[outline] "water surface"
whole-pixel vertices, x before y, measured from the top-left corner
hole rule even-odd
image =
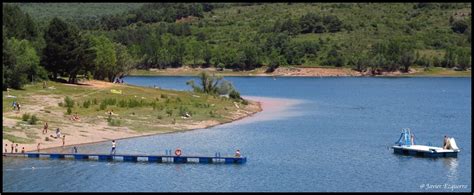
[[[266,102],[264,111],[249,118],[211,128],[185,132],[119,140],[117,153],[163,153],[167,149],[181,148],[185,154],[203,154],[214,155],[216,151],[229,156],[238,148],[248,159],[244,165],[205,164],[161,164],[62,160],[44,160],[3,158],[3,191],[162,191],[166,192],[203,191],[276,191],[295,192],[316,191],[320,192],[373,191],[420,191],[424,192],[443,191],[471,191],[471,78],[308,78],[226,77],[233,83],[243,96]],[[414,131],[417,143],[441,146],[444,134],[453,137],[462,151],[457,158],[446,158],[434,159],[395,155],[389,148],[398,139],[401,129],[407,127]],[[182,90],[190,90],[184,83],[194,77],[126,77],[125,82],[131,84]],[[81,152],[109,152],[110,142],[81,146]]]

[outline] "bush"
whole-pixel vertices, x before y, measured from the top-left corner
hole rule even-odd
[[[69,116],[72,112],[72,109],[68,107],[67,109],[67,113]]]
[[[99,108],[101,110],[105,110],[107,107],[107,105],[105,101],[102,101]]]
[[[188,108],[184,106],[180,106],[179,109],[179,115],[182,116],[186,116],[186,113],[191,114],[189,109]]]
[[[123,99],[119,101],[118,104],[119,107],[127,107],[127,105],[128,105],[126,100]]]
[[[158,115],[157,118],[158,119],[160,120],[164,118],[160,115]]]
[[[85,108],[89,108],[89,107],[91,104],[92,103],[88,100],[83,102],[83,107]]]
[[[242,99],[240,95],[240,93],[235,90],[234,90],[230,92],[229,95],[230,98],[233,99],[239,100]]]
[[[451,29],[454,31],[452,32],[460,33],[464,33],[465,30],[468,29],[468,23],[464,20],[458,20],[454,21],[451,25]]]
[[[28,121],[30,117],[30,114],[28,113],[26,113],[22,115],[22,120],[24,121]]]
[[[117,102],[115,98],[107,98],[104,100],[102,100],[106,103],[104,104],[111,105],[115,105]]]
[[[93,79],[93,75],[92,74],[90,71],[87,71],[86,75],[86,79],[88,80],[92,80]]]
[[[29,124],[34,125],[37,123],[38,119],[36,116],[37,115],[32,115],[29,121]]]
[[[173,110],[171,109],[167,109],[166,112],[167,113],[169,117],[171,117],[173,113]]]
[[[98,103],[97,99],[94,98],[92,102],[93,105],[97,105]]]
[[[69,108],[73,108],[74,106],[74,100],[73,100],[68,96],[66,96],[64,100],[64,105]]]
[[[111,126],[120,126],[122,123],[122,121],[118,119],[111,119],[108,121],[108,125]]]
[[[161,94],[160,97],[164,99],[167,99],[168,98],[167,95],[163,94]]]
[[[214,118],[217,117],[215,113],[211,110],[212,111],[209,111],[210,116]]]

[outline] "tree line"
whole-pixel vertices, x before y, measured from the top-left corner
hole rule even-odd
[[[210,20],[198,20],[198,22],[176,22],[184,18],[194,18],[203,19],[207,12],[212,12],[218,8],[229,7],[235,4],[203,3],[149,3],[137,9],[120,14],[106,15],[99,17],[82,17],[76,20],[66,20],[55,18],[49,21],[36,22],[16,5],[3,4],[3,71],[4,91],[7,87],[19,88],[26,83],[47,79],[67,78],[67,82],[76,83],[79,76],[111,81],[125,74],[132,68],[140,68],[144,69],[178,67],[189,65],[193,67],[215,67],[219,69],[250,70],[263,66],[267,66],[267,72],[271,72],[280,66],[305,64],[309,60],[316,61],[322,65],[341,67],[348,66],[359,71],[371,71],[375,74],[385,71],[407,71],[414,64],[426,67],[435,66],[465,70],[471,67],[470,53],[471,48],[458,43],[437,40],[426,40],[427,44],[439,50],[444,50],[444,56],[428,56],[420,54],[419,49],[406,38],[396,36],[385,39],[376,40],[372,43],[357,47],[323,38],[297,39],[296,37],[304,34],[331,35],[335,33],[350,33],[353,29],[368,25],[377,31],[377,23],[349,24],[331,12],[323,15],[315,12],[308,12],[296,18],[287,18],[257,25],[255,33],[242,33],[234,30],[223,38],[212,37]],[[470,16],[449,17],[449,29],[444,29],[466,37],[470,43]],[[427,9],[450,9],[444,4],[421,4],[414,4],[415,14]],[[240,3],[234,6],[259,6],[262,3]],[[417,29],[416,24],[410,23],[412,29]]]

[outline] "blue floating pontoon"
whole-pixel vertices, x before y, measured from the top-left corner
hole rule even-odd
[[[456,144],[454,138],[448,138],[447,145],[446,149],[439,147],[420,145],[415,145],[414,140],[410,138],[412,138],[412,134],[410,129],[406,128],[402,130],[400,138],[392,148],[396,154],[409,155],[424,157],[456,157],[460,150]]]

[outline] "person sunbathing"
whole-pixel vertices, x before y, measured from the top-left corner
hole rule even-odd
[[[80,119],[77,113],[71,117],[71,120],[75,121],[79,121]]]

